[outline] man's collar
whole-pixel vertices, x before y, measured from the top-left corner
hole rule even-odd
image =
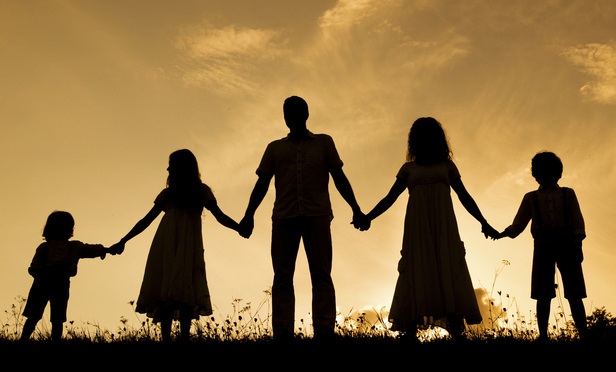
[[[314,139],[315,137],[315,136],[311,131],[307,130],[303,133],[305,134],[299,139],[305,138],[309,138]],[[287,141],[295,139],[296,137],[293,136],[291,132],[289,133],[288,133],[285,139],[285,141]]]

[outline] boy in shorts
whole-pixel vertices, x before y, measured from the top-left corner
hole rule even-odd
[[[534,243],[531,279],[531,298],[537,300],[536,309],[539,334],[539,340],[548,340],[548,325],[551,300],[556,297],[555,286],[556,266],[561,274],[564,291],[564,297],[568,300],[572,316],[580,338],[584,338],[587,332],[586,314],[583,299],[587,297],[582,266],[583,257],[582,240],[586,237],[584,221],[574,189],[559,186],[558,182],[562,175],[563,167],[561,159],[552,152],[543,151],[536,154],[531,161],[531,174],[539,184],[539,188],[524,195],[522,202],[512,224],[498,235],[497,239],[504,237],[514,238],[524,231],[528,223],[532,220],[530,228]]]

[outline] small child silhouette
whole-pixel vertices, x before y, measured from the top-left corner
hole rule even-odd
[[[586,237],[584,221],[574,189],[559,186],[558,182],[562,175],[563,167],[561,159],[554,152],[540,151],[531,160],[531,173],[539,185],[539,189],[525,194],[512,224],[497,235],[497,239],[505,237],[516,238],[532,219],[530,230],[534,240],[534,246],[531,277],[531,298],[537,300],[536,309],[539,334],[539,340],[548,340],[548,324],[551,301],[555,296],[555,275],[557,266],[562,278],[564,296],[569,302],[574,322],[580,337],[584,337],[587,331],[586,317],[583,299],[587,296],[582,268],[583,255],[582,248],[582,240]]]
[[[34,279],[28,295],[23,314],[27,319],[22,329],[21,340],[29,340],[38,322],[42,318],[46,304],[50,303],[50,319],[52,326],[51,339],[57,341],[62,338],[63,326],[67,319],[67,313],[70,285],[70,278],[77,274],[78,261],[82,258],[105,258],[106,253],[117,254],[100,244],[88,244],[75,240],[69,240],[73,235],[75,222],[73,216],[67,211],[54,211],[48,217],[43,232],[44,242],[39,245],[28,269],[29,273]]]

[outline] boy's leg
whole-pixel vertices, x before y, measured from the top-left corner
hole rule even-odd
[[[22,332],[20,339],[20,340],[24,341],[29,340],[31,336],[35,329],[37,322],[38,324],[38,319],[30,318],[28,318],[25,322],[23,327]]]
[[[68,305],[70,284],[69,279],[64,279],[54,284],[51,297],[49,302],[50,306],[50,320],[52,325],[51,336],[52,341],[60,341],[62,337],[64,324],[67,320],[67,311]]]
[[[59,341],[62,339],[63,329],[64,322],[54,321],[56,322],[52,322],[52,326],[51,337],[52,341]]]
[[[42,279],[35,279],[31,288],[28,294],[27,300],[22,314],[26,319],[22,331],[21,340],[29,340],[35,329],[37,324],[43,317],[44,311],[50,299],[49,283]]]
[[[569,304],[571,309],[572,315],[574,322],[579,334],[580,338],[584,338],[587,333],[587,325],[586,314],[584,304],[582,299],[576,298],[578,299],[568,299]]]
[[[544,299],[538,299],[536,305],[537,321],[539,333],[539,339],[548,339],[548,331],[549,315],[551,303],[551,298]]]
[[[558,267],[561,274],[564,291],[564,297],[568,300],[574,322],[581,339],[586,335],[587,327],[586,313],[583,300],[586,296],[586,288],[581,264],[582,260],[581,248],[577,248],[580,250],[572,250],[572,254],[561,258],[558,262]]]

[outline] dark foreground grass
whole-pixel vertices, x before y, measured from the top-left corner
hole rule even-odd
[[[410,341],[389,330],[385,315],[379,311],[355,313],[344,317],[336,324],[336,337],[326,343],[312,339],[309,325],[302,324],[293,340],[280,344],[271,339],[270,314],[260,317],[261,304],[255,309],[237,303],[232,314],[223,319],[206,317],[194,322],[190,341],[164,343],[160,341],[160,328],[146,319],[133,326],[123,317],[120,327],[114,331],[103,329],[95,324],[87,324],[80,327],[69,321],[66,325],[63,340],[55,342],[50,340],[49,323],[42,320],[30,341],[19,341],[23,320],[22,311],[25,300],[21,297],[10,311],[5,311],[6,318],[0,330],[0,359],[6,364],[29,370],[36,368],[59,368],[64,371],[89,369],[102,370],[142,370],[151,368],[155,370],[187,368],[233,370],[269,369],[273,371],[319,369],[341,368],[345,371],[378,370],[389,367],[409,369],[418,368],[459,368],[511,370],[523,372],[525,368],[585,368],[612,369],[616,358],[616,319],[604,308],[597,308],[587,317],[588,337],[580,339],[572,323],[559,311],[551,328],[548,342],[537,342],[536,324],[517,314],[509,314],[504,307],[491,312],[488,323],[469,327],[464,340],[452,340],[441,327],[429,327],[418,332],[419,339]],[[174,330],[176,338],[179,330],[176,323]]]
[[[434,368],[495,368],[523,372],[525,368],[542,367],[557,368],[579,366],[586,368],[612,368],[616,349],[613,333],[610,338],[580,340],[576,339],[559,339],[541,343],[537,341],[503,337],[486,340],[473,339],[457,341],[446,338],[420,343],[406,341],[390,337],[352,337],[338,336],[327,344],[308,338],[298,338],[285,344],[279,344],[270,339],[223,341],[199,340],[184,342],[163,343],[158,341],[129,341],[104,343],[90,342],[83,340],[67,340],[59,342],[43,341],[0,341],[0,357],[6,362],[13,361],[26,370],[34,368],[53,367],[72,369],[118,369],[122,370],[150,368],[189,368],[206,369],[215,368],[219,370],[282,369],[303,370],[315,368],[343,368],[347,370],[377,370],[383,367],[405,366],[410,369],[421,367]]]

